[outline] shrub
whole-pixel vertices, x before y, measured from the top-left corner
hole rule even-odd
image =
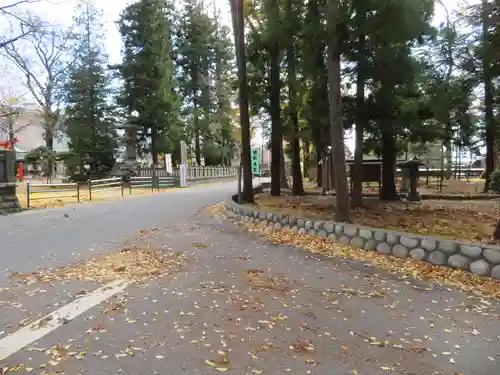
[[[500,193],[500,169],[497,169],[491,173],[490,177],[489,190],[491,190],[497,193]]]

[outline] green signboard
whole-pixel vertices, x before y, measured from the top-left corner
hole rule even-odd
[[[260,148],[252,148],[251,151],[251,160],[252,170],[252,174],[256,176],[260,175],[261,159],[261,152]]]

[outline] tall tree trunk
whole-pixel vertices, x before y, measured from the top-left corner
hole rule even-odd
[[[308,141],[303,141],[303,175],[304,177],[309,179],[311,178],[310,173],[310,142]]]
[[[396,155],[396,147],[392,121],[384,120],[389,122],[381,125],[382,131],[381,138],[382,136],[382,180],[381,199],[385,201],[396,201],[400,199],[396,189],[395,179]]]
[[[317,170],[316,177],[317,186],[322,188],[323,184],[323,178],[324,168],[324,164],[318,164],[322,157],[322,154],[320,150],[316,147],[316,168],[317,166],[316,172]]]
[[[331,144],[334,158],[335,172],[336,204],[336,211],[334,215],[334,220],[340,222],[350,222],[349,192],[347,180],[347,176],[345,158],[345,147],[343,137],[344,128],[343,130],[341,103],[341,48],[340,41],[338,37],[339,11],[339,2],[336,0],[327,0],[327,25],[328,35],[327,39],[328,59],[327,67],[328,73],[328,85],[330,131]]]
[[[195,141],[195,157],[196,163],[197,165],[201,165],[201,144],[200,125],[197,113],[197,108],[196,97],[194,100],[194,124],[195,135],[194,133]]]
[[[365,0],[359,0],[357,5],[356,14],[356,26],[360,34],[358,38],[357,67],[356,113],[355,136],[355,146],[353,172],[351,177],[352,181],[351,202],[351,207],[362,207],[362,189],[363,159],[364,131],[366,118],[365,111],[365,90],[366,74],[365,70],[366,50],[366,35],[360,31],[364,26],[366,15],[366,11],[364,5]]]
[[[283,138],[280,143],[280,185],[281,189],[288,189],[290,188],[288,183],[287,176],[287,172],[285,160],[284,148],[283,143]]]
[[[271,196],[280,196],[282,178],[281,169],[281,152],[282,146],[280,97],[280,70],[279,61],[280,59],[279,46],[278,42],[271,42],[269,48],[270,67],[269,74],[270,88],[269,86],[270,102],[271,128]]]
[[[54,166],[53,155],[54,141],[53,132],[49,129],[51,125],[49,125],[45,132],[45,140],[46,146],[49,151],[49,153],[47,163],[47,178],[49,179],[53,176],[54,172]]]
[[[483,26],[482,33],[483,45],[484,49],[482,62],[483,66],[484,101],[485,112],[486,138],[486,159],[485,182],[484,192],[487,192],[489,188],[490,176],[495,167],[495,131],[496,133],[495,119],[493,111],[493,84],[492,79],[490,49],[487,45],[489,42],[489,23],[488,0],[482,0],[482,22]]]
[[[240,124],[241,128],[242,148],[241,152],[243,180],[242,200],[249,203],[253,201],[253,178],[251,166],[251,138],[250,127],[248,89],[246,66],[246,57],[244,33],[244,25],[243,0],[231,0],[230,2],[235,40],[237,65],[238,69],[239,95]]]
[[[295,63],[295,32],[290,25],[292,24],[294,15],[292,7],[292,0],[288,0],[286,15],[288,25],[287,30],[289,34],[289,39],[287,49],[287,75],[289,98],[290,114],[289,112],[290,126],[292,135],[291,140],[292,162],[292,195],[302,195],[304,191],[302,175],[300,163],[300,148],[299,135],[298,112],[298,104],[297,77]]]
[[[335,180],[335,174],[336,176],[335,169],[334,152],[332,147],[331,151],[328,157],[328,167],[329,171],[328,175],[329,179],[329,183],[328,183],[330,190],[336,190],[335,187],[336,187]]]

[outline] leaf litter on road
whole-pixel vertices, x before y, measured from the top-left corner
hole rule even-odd
[[[238,225],[251,232],[263,235],[269,240],[275,243],[294,246],[306,249],[313,253],[331,257],[338,257],[351,260],[357,260],[375,266],[393,273],[402,274],[413,277],[417,279],[433,281],[441,284],[456,287],[483,297],[500,298],[500,281],[474,275],[462,270],[447,268],[409,259],[404,259],[383,255],[376,252],[353,248],[349,246],[343,246],[332,241],[305,234],[300,234],[285,229],[277,230],[271,233],[266,233],[265,228],[257,225],[238,221]]]
[[[185,262],[185,257],[180,253],[169,250],[159,250],[130,247],[116,252],[99,257],[95,257],[83,262],[64,267],[53,269],[46,269],[38,272],[26,273],[15,273],[10,275],[10,279],[17,279],[25,281],[27,283],[35,282],[50,283],[59,280],[76,280],[89,282],[93,281],[102,282],[110,281],[118,279],[128,279],[134,281],[145,281],[154,278],[163,277],[181,269]]]

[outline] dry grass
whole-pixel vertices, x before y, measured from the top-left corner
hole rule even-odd
[[[383,202],[375,198],[366,198],[362,209],[352,209],[351,218],[354,223],[370,227],[390,229],[417,234],[442,237],[452,239],[461,239],[478,243],[500,244],[499,240],[495,241],[492,237],[500,212],[499,202],[492,200],[452,201],[440,200],[429,200],[416,203],[388,202]],[[256,195],[255,200],[260,209],[264,211],[287,213],[293,216],[317,219],[331,220],[335,209],[335,197],[317,195],[271,197],[266,193]]]
[[[70,204],[74,204],[78,203],[76,196],[76,192],[73,190],[58,192],[30,193],[30,208],[59,208]],[[90,201],[88,192],[86,189],[82,189],[80,193],[80,203],[86,203],[111,200],[120,199],[130,196],[142,196],[151,195],[157,193],[157,191],[152,192],[150,188],[134,188],[131,195],[128,189],[125,189],[122,196],[121,190],[119,188],[100,192],[92,192],[92,201]],[[26,208],[27,198],[25,189],[18,189],[17,195],[22,208]],[[163,192],[167,190],[162,190],[159,192]]]

